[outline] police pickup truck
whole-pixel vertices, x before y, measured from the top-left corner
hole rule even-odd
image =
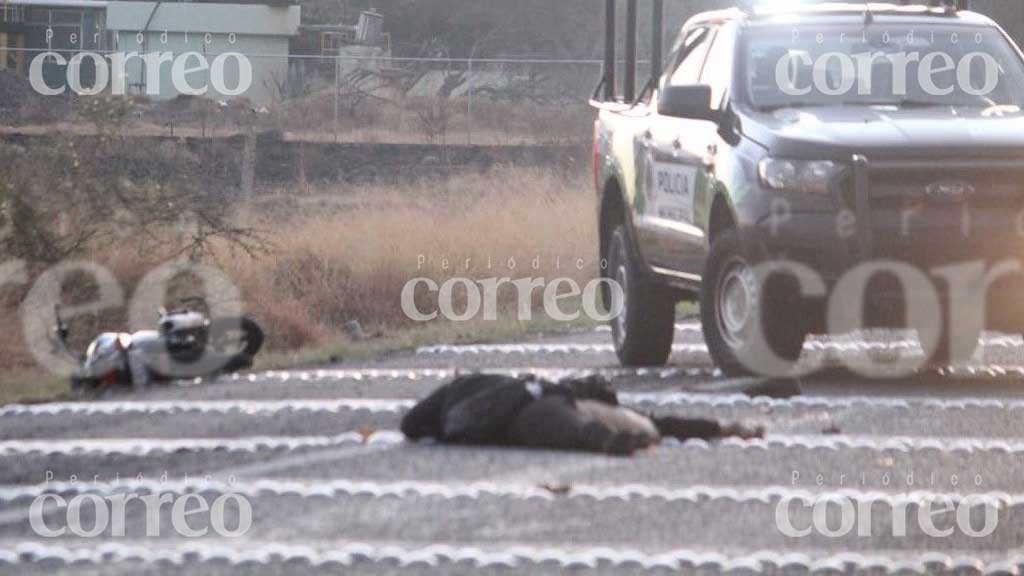
[[[622,310],[612,322],[615,347],[623,365],[664,365],[671,353],[676,303],[699,300],[705,339],[714,362],[728,375],[783,372],[796,364],[809,334],[854,332],[863,328],[917,329],[926,362],[949,362],[971,357],[983,329],[1020,334],[1024,328],[1024,290],[1019,263],[1024,239],[1024,56],[1006,33],[992,19],[969,10],[964,1],[911,4],[792,3],[703,13],[686,22],[666,57],[661,54],[662,0],[650,0],[654,14],[650,81],[637,83],[637,0],[626,0],[624,74],[616,44],[617,0],[606,0],[607,32],[604,75],[592,102],[599,110],[594,139],[594,177],[599,196],[600,248],[607,282],[606,303]]]

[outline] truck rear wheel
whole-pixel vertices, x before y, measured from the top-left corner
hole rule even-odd
[[[624,299],[621,312],[611,323],[615,349],[622,365],[630,367],[663,366],[669,361],[674,335],[675,311],[675,300],[669,290],[654,283],[645,276],[633,253],[624,227],[620,225],[614,231],[609,245],[608,264],[611,278],[621,286]]]
[[[763,347],[756,346],[757,330],[756,318],[760,317],[761,332],[768,349],[781,361],[794,364],[800,357],[807,334],[797,310],[784,299],[765,298],[765,288],[754,272],[754,264],[744,252],[738,235],[730,229],[722,234],[712,245],[701,289],[701,312],[703,332],[712,358],[717,366],[728,376],[742,376],[757,375],[757,367],[762,365]]]

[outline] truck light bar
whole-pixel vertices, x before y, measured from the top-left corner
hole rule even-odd
[[[930,0],[926,3],[932,7],[941,8],[943,7],[957,11],[962,10],[971,10],[971,0]],[[912,5],[918,3],[911,0],[901,0],[899,4],[906,5]]]
[[[878,0],[858,2],[852,2],[845,0],[804,0],[794,6],[808,6],[833,4],[845,10],[849,10],[853,6],[864,6],[864,8],[880,8],[887,4],[899,6],[926,6],[932,8],[940,8],[950,12],[954,12],[971,9],[971,0]],[[738,0],[739,7],[745,12],[753,14],[759,8],[772,8],[772,0]]]

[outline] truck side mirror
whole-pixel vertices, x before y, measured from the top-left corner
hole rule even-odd
[[[717,123],[720,118],[719,112],[711,107],[711,99],[712,91],[709,85],[684,85],[682,86],[665,86],[660,93],[658,101],[658,113],[663,116],[687,119],[711,121]]]

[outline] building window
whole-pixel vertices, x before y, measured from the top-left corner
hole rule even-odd
[[[4,4],[0,6],[0,21],[9,24],[19,24],[25,22],[25,7]]]

